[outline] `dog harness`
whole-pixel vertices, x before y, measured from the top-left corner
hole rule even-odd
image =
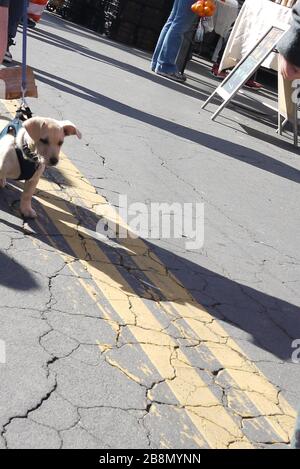
[[[31,179],[37,170],[39,166],[39,158],[37,154],[31,151],[27,144],[24,144],[22,148],[18,147],[15,143],[15,149],[19,163],[21,172],[17,180],[24,181]],[[14,120],[8,124],[6,128],[0,133],[0,138],[8,134],[9,134],[16,138],[17,134],[22,127],[24,119],[23,120],[23,115],[28,115],[28,119],[30,117],[27,113],[28,113],[27,109],[19,110]]]
[[[29,147],[24,146],[22,151],[20,147],[15,146],[15,149],[19,163],[21,172],[19,177],[16,179],[20,181],[26,180],[25,181],[29,180],[33,177],[39,166],[39,164],[38,157],[34,154],[28,149],[29,153],[31,154],[27,156],[27,151],[25,150]]]

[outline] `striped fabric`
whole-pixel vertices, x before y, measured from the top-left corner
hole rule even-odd
[[[36,22],[38,22],[39,21],[48,2],[48,0],[32,0],[29,2],[28,11],[28,16],[33,20]]]

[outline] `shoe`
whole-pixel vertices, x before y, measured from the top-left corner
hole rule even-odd
[[[177,82],[184,83],[186,80],[186,76],[178,72],[174,72],[168,73],[157,70],[154,72],[159,75],[170,79]]]
[[[8,46],[7,46],[8,48],[12,46],[15,46],[16,44],[15,40],[11,37],[9,37],[8,40]]]
[[[30,18],[28,18],[27,23],[29,28],[35,28],[35,27],[37,23]]]
[[[262,88],[263,86],[263,85],[259,83],[252,79],[249,79],[245,84],[244,86],[251,89],[257,90]]]
[[[9,37],[8,40],[7,49],[4,56],[3,61],[3,63],[12,63],[13,59],[12,55],[9,50],[10,47],[15,45],[16,44],[13,38]]]
[[[7,51],[6,51],[3,59],[3,63],[12,63],[13,59],[12,55],[9,50],[8,48]]]
[[[182,77],[184,80],[185,82],[187,79],[187,77],[184,73],[178,72]],[[151,71],[155,73],[156,69],[156,66],[151,66]]]
[[[227,72],[219,70],[219,65],[218,63],[214,63],[211,70],[211,73],[214,77],[222,79],[226,78],[227,74]]]
[[[214,63],[211,69],[211,73],[215,76],[217,76],[219,69],[219,65],[218,63]]]

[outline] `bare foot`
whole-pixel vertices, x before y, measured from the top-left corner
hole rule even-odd
[[[0,178],[0,189],[1,189],[5,188],[6,184],[6,179],[4,178]]]

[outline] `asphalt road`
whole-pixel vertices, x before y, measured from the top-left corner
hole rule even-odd
[[[201,105],[217,84],[208,74],[208,65],[196,58],[189,66],[187,85],[176,84],[149,72],[149,54],[115,43],[47,13],[37,29],[30,31],[29,64],[35,69],[40,99],[29,101],[35,114],[74,121],[83,134],[83,139],[68,138],[63,148],[64,155],[57,169],[51,169],[40,183],[34,203],[39,216],[37,222],[23,223],[18,214],[17,202],[22,184],[10,183],[0,195],[0,448],[193,448],[288,447],[300,398],[300,364],[292,362],[293,340],[300,339],[299,292],[300,283],[299,226],[300,156],[286,138],[279,140],[275,134],[276,118],[258,104],[259,115],[233,105],[214,123],[209,119],[215,104],[201,112]],[[126,196],[130,211],[151,207],[151,203],[204,204],[205,241],[201,249],[188,249],[186,233],[175,239],[147,237],[100,240],[95,231],[99,221],[104,225],[115,218],[121,197]],[[16,103],[1,101],[1,124],[5,124],[13,113]],[[262,90],[259,100],[275,100],[271,92]],[[13,56],[20,60],[20,37]],[[249,95],[238,100],[249,106]],[[126,221],[122,215],[117,224],[123,227]]]

